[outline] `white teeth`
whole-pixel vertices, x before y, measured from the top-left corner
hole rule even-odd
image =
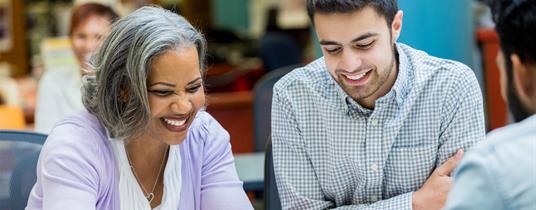
[[[352,75],[344,75],[349,79],[354,80],[358,80],[362,78],[368,71],[360,74],[351,76]]]
[[[172,120],[164,118],[164,121],[168,124],[174,126],[180,126],[184,125],[184,124],[186,121],[186,119],[182,120]]]

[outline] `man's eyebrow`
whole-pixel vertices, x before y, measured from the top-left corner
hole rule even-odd
[[[354,43],[352,42],[356,42],[372,37],[377,36],[380,34],[376,33],[369,32],[355,38],[350,42]],[[340,43],[333,41],[326,40],[322,40],[318,43],[321,45],[341,45]]]
[[[330,41],[322,40],[318,43],[321,45],[339,45],[341,44],[334,41]]]
[[[378,36],[380,34],[376,33],[375,33],[370,32],[366,33],[353,39],[352,42],[356,42],[369,38],[374,36]]]

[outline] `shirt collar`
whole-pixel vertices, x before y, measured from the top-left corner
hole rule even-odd
[[[407,46],[398,42],[396,45],[398,60],[398,73],[397,78],[391,90],[394,91],[396,101],[399,106],[403,103],[406,96],[410,89],[411,83],[411,73],[414,72],[413,67],[409,62],[407,52],[403,49]]]
[[[331,78],[332,81],[338,97],[341,102],[341,108],[345,113],[349,113],[350,111],[355,109],[362,113],[366,115],[372,112],[372,110],[363,107],[358,103],[351,98],[333,78]]]

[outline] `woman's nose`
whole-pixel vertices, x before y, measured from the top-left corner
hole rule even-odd
[[[189,99],[189,98],[183,95],[180,94],[175,96],[172,104],[171,105],[171,110],[176,113],[182,114],[190,112],[192,109],[192,104]]]

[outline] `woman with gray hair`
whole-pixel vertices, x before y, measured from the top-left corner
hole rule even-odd
[[[52,130],[41,152],[37,168],[37,181],[31,193],[26,209],[162,209],[204,209],[208,210],[231,209],[253,209],[236,174],[228,134],[217,121],[201,108],[206,104],[202,78],[206,44],[203,36],[182,17],[166,10],[154,7],[143,7],[114,24],[110,33],[91,62],[96,75],[84,77],[83,102],[88,111],[67,117]]]

